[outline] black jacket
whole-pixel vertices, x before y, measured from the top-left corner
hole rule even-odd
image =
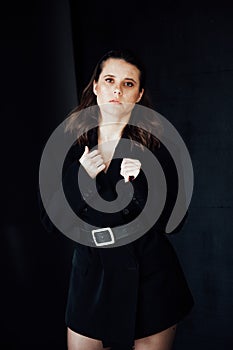
[[[167,222],[176,203],[178,188],[178,178],[175,164],[165,146],[161,142],[160,147],[153,152],[163,169],[167,186],[167,195],[163,211],[153,226],[147,233],[128,244],[113,248],[95,248],[77,243],[73,259],[73,270],[78,270],[80,276],[85,276],[90,271],[86,279],[85,293],[79,296],[73,295],[75,289],[71,286],[68,299],[68,310],[66,318],[68,326],[72,316],[72,303],[77,301],[79,312],[82,317],[82,324],[72,329],[88,335],[86,329],[91,328],[90,336],[102,339],[107,343],[119,342],[119,334],[121,343],[132,345],[135,334],[135,322],[137,309],[138,285],[140,278],[140,258],[144,253],[145,246],[149,253],[151,248],[148,242],[157,235],[164,235]],[[87,186],[82,195],[78,186],[77,176],[80,166],[79,159],[84,152],[84,148],[74,144],[68,153],[64,163],[62,184],[67,199],[75,214],[92,225],[101,227],[122,225],[129,222],[142,212],[147,199],[148,191],[146,176],[141,170],[137,178],[131,182],[134,190],[133,198],[126,208],[114,214],[100,213],[87,204],[85,199],[95,200],[96,193],[92,193]],[[116,183],[123,178],[120,174],[120,165],[123,158],[117,158],[117,153],[120,148],[121,140],[116,149],[115,156],[106,173],[102,172],[96,176],[98,192],[105,200],[112,200],[116,198]],[[45,211],[43,204],[40,199],[41,219],[43,224],[48,231],[56,231],[56,229]],[[138,146],[134,146],[126,156],[144,161],[144,153]],[[90,135],[89,149],[97,145],[97,130],[93,129]],[[156,265],[153,259],[147,261],[145,268],[148,275],[154,271]],[[60,189],[54,189],[54,196],[51,200],[51,205],[56,208],[56,201],[59,196]],[[74,239],[78,238],[76,221],[70,231],[75,233],[70,236]],[[171,233],[179,232],[183,225],[187,216],[187,212],[180,225]],[[62,208],[57,207],[57,217],[63,221]],[[129,183],[125,183],[125,194],[132,190]],[[155,180],[155,195],[159,194],[159,185],[156,189],[156,178]],[[121,136],[127,139],[127,131]],[[91,270],[91,265],[95,265],[95,270]],[[160,322],[163,328],[163,315]],[[161,260],[165,259],[161,252]],[[104,273],[104,280],[100,280]],[[153,191],[153,187],[148,190]],[[98,275],[98,280],[94,282]]]

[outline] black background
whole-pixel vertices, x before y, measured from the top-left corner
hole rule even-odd
[[[64,318],[73,243],[61,234],[49,235],[40,224],[37,197],[39,163],[43,146],[54,129],[78,102],[80,91],[87,82],[97,61],[107,50],[120,47],[133,49],[141,55],[147,67],[149,90],[156,110],[168,119],[177,129],[188,147],[194,167],[194,189],[188,221],[180,234],[171,237],[195,299],[195,306],[192,312],[179,326],[174,346],[174,350],[212,350],[233,347],[232,323],[233,319],[233,236],[232,232],[233,174],[233,117],[233,4],[225,1],[214,2],[180,1],[112,3],[108,1],[96,2],[42,0],[29,2],[11,2],[1,6],[1,187],[1,304],[0,314],[2,321],[0,343],[1,349],[66,349],[66,333]]]

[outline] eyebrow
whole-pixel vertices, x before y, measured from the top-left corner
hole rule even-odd
[[[126,78],[123,79],[125,80],[129,80],[135,82],[133,83],[138,83],[132,78],[130,78],[126,77]],[[105,75],[103,76],[105,77],[116,77],[112,74],[107,74]]]

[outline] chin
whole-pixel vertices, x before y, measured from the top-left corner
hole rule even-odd
[[[99,106],[102,113],[117,117],[117,118],[127,116],[132,110],[135,104],[131,103],[106,103],[99,105]]]

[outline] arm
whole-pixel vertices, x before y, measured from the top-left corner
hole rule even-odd
[[[163,144],[161,142],[160,148],[158,148],[154,151],[154,155],[158,160],[163,170],[165,177],[167,189],[166,198],[164,206],[160,215],[157,221],[154,226],[157,231],[161,232],[166,233],[166,227],[174,208],[175,204],[177,200],[178,190],[182,191],[180,183],[178,187],[178,175],[177,171],[176,166],[170,154]],[[146,174],[140,169],[139,175],[133,180],[131,182],[133,186],[133,199],[127,207],[127,211],[131,214],[131,218],[132,218],[140,214],[144,207],[147,201],[148,188],[147,183]],[[150,187],[150,191],[153,191],[154,200],[155,202],[160,192],[160,184],[156,179],[156,173],[154,179],[154,184]],[[188,212],[186,212],[183,218],[176,228],[172,230],[169,234],[177,233],[181,230],[188,216]],[[150,215],[150,219],[145,217],[145,219],[150,221],[153,220],[153,216],[155,207],[152,206],[149,212],[146,213],[147,216]],[[126,193],[128,193],[132,196],[130,189],[127,192],[127,182],[126,185]],[[142,162],[143,162],[143,157],[141,158]],[[151,167],[151,173],[153,170]]]
[[[68,203],[76,215],[80,216],[86,205],[86,198],[89,197],[89,199],[94,200],[96,192],[91,191],[88,184],[90,181],[94,181],[85,170],[86,169],[82,168],[85,179],[84,183],[87,185],[83,190],[81,195],[78,185],[78,175],[79,167],[82,166],[79,160],[83,152],[83,148],[76,145],[73,145],[68,152],[63,165],[62,174],[62,179],[57,178],[51,181],[49,175],[46,185],[49,189],[49,193],[53,193],[46,204],[46,208],[49,208],[50,217],[46,211],[41,197],[40,190],[38,190],[38,196],[40,219],[43,225],[48,232],[55,232],[56,228],[50,218],[51,214],[56,223],[58,223],[62,221],[70,224],[70,220],[65,217],[65,210],[63,210],[63,190]],[[53,154],[50,158],[48,164],[48,174],[50,170],[49,167],[52,167],[56,169],[56,154]]]

